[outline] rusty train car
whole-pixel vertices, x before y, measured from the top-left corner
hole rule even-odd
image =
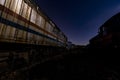
[[[67,41],[67,37],[64,34],[51,19],[42,12],[39,7],[35,5],[35,3],[31,0],[0,0],[0,42],[17,43],[31,44],[36,45],[40,45],[57,46],[65,46]]]
[[[62,50],[66,50],[67,40],[68,42],[67,37],[57,26],[43,11],[39,8],[33,0],[0,0],[0,72],[1,73],[3,69],[1,68],[5,68],[6,70],[5,66],[7,65],[7,69],[8,67],[9,65],[9,70],[11,65],[14,65],[14,69],[16,64],[17,66],[21,66],[23,62],[23,64],[31,65],[36,63],[39,62],[44,62],[45,58],[47,60],[54,56],[59,55],[62,53],[63,54]],[[18,63],[17,61],[18,59]],[[21,59],[23,60],[20,60]]]
[[[96,48],[120,48],[120,13],[117,13],[117,14],[113,16],[107,21],[99,28],[99,31],[97,35],[91,39],[90,38],[89,44],[90,42],[89,46]]]

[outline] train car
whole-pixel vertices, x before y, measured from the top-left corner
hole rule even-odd
[[[67,38],[63,33],[50,18],[43,13],[38,6],[36,6],[34,2],[31,0],[0,0],[0,42],[18,43],[30,44],[39,45],[57,46],[65,46],[67,41]]]
[[[1,70],[5,70],[3,69],[1,69],[1,67],[4,68],[6,67],[3,65],[10,65],[7,68],[11,69],[11,64],[12,66],[14,65],[14,69],[21,66],[22,65],[27,64],[32,65],[38,62],[44,62],[44,61],[49,59],[54,56],[60,55],[62,53],[63,55],[63,52],[62,51],[66,49],[67,40],[67,36],[62,32],[52,20],[39,8],[33,0],[0,0],[0,71],[1,74]],[[15,67],[16,64],[17,67]]]
[[[113,16],[107,21],[99,28],[99,31],[97,35],[91,39],[90,38],[89,44],[90,42],[89,46],[97,48],[120,48],[120,13],[117,13],[117,14]]]

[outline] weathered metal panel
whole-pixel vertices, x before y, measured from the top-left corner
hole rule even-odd
[[[41,22],[41,26],[40,27],[44,28],[45,26],[45,22],[46,22],[44,18],[42,18]]]
[[[34,23],[36,22],[36,16],[37,14],[35,10],[33,8],[32,11],[30,21]]]
[[[22,41],[26,40],[26,38],[27,32],[22,30],[16,29],[15,33],[16,31],[15,35],[17,40],[24,40]],[[23,26],[26,26],[25,22],[24,22],[20,20],[16,20],[19,22],[16,22]]]
[[[18,14],[20,13],[22,2],[24,0],[18,0],[15,12]]]
[[[37,30],[35,26],[33,26],[29,25],[29,28],[36,31]]]
[[[37,15],[36,24],[40,27],[41,26],[42,18],[39,14]]]
[[[0,4],[3,5],[4,5],[5,1],[6,0],[0,0]]]
[[[4,12],[3,11],[1,16],[4,18],[6,18],[7,14]]]
[[[52,32],[53,30],[53,28],[51,24],[47,22],[46,25],[46,29],[48,32]]]
[[[0,39],[2,37],[3,29],[4,28],[4,24],[0,23]]]
[[[15,32],[16,28],[9,26],[7,27],[10,27],[10,32],[9,33],[10,39],[14,39]]]
[[[30,33],[29,32],[27,37],[29,44],[32,39],[32,34]]]
[[[23,30],[16,30],[17,35],[16,39],[17,37],[18,40],[23,38],[22,34],[23,36]]]
[[[2,12],[0,9],[0,17],[2,13]]]
[[[7,13],[6,19],[10,21],[14,21],[14,17],[8,14]]]
[[[37,24],[40,28],[44,29],[45,23],[45,19],[39,14],[37,14],[36,20],[35,24],[36,22],[36,26]]]
[[[1,34],[2,38],[5,38],[6,36],[6,30],[7,26],[4,24],[3,23],[2,28]]]
[[[32,10],[30,6],[27,6],[27,10],[26,15],[27,13],[26,18],[28,20],[30,20],[31,10]]]
[[[5,36],[6,39],[9,39],[11,37],[10,30],[11,32],[11,27],[7,25],[6,24],[5,33],[3,36]]]
[[[6,0],[5,3],[5,7],[10,8],[11,0]]]
[[[9,5],[9,9],[15,12],[16,8],[18,4],[18,0],[5,0],[7,1],[11,1],[11,3]]]
[[[29,3],[24,2],[24,0],[6,0],[5,2],[5,7],[1,6],[0,5],[0,9],[4,12],[2,12],[1,17],[3,19],[2,23],[0,23],[1,25],[0,30],[0,32],[1,30],[0,35],[4,37],[2,38],[15,39],[12,41],[16,40],[20,42],[20,41],[24,41],[27,40],[31,42],[29,43],[36,44],[41,44],[39,43],[43,44],[44,43],[46,45],[50,45],[57,44],[57,41],[64,42],[66,41],[66,37],[62,34],[60,32],[62,31],[46,16],[45,18],[45,15],[39,11],[38,7],[34,7],[34,5],[32,5],[32,4],[28,2]],[[3,4],[4,2],[4,0],[1,0],[0,3],[1,4]],[[5,22],[3,21],[7,21],[8,22]],[[5,23],[7,25],[4,25]],[[3,22],[4,24],[2,24]]]
[[[28,40],[29,44],[34,44],[35,36],[34,34],[30,33],[28,33]]]
[[[42,44],[43,42],[43,37],[39,36],[38,35],[38,39],[37,39],[39,44]]]
[[[4,35],[6,36],[6,39],[13,39],[14,37],[15,32],[15,28],[12,27],[8,25],[6,25],[6,30]],[[7,13],[6,19],[11,20],[9,21],[13,21],[14,17],[13,19],[13,16],[12,16],[8,14]]]
[[[27,7],[28,5],[27,4],[23,2],[23,4],[22,2],[23,7],[21,11],[21,13],[22,17],[26,18],[28,14],[26,14],[27,12]]]

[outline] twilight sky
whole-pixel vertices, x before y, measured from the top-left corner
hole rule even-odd
[[[98,31],[98,28],[107,20],[112,16],[119,12],[120,12],[120,0],[35,0],[42,10],[53,20],[56,24],[65,34],[72,43],[80,45],[85,45],[89,43],[89,39],[90,39],[96,35]]]

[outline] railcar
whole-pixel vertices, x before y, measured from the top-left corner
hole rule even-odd
[[[10,65],[14,65],[14,69],[16,64],[16,66],[25,65],[21,63],[25,63],[31,65],[35,64],[38,62],[45,62],[43,61],[48,60],[52,57],[60,54],[64,52],[61,52],[66,49],[67,40],[67,36],[63,33],[51,19],[39,8],[33,0],[0,0],[0,74],[2,72],[1,67],[4,68],[7,64],[9,67],[9,69],[11,69]],[[2,70],[4,70],[3,68]]]
[[[41,45],[58,46],[65,46],[67,41],[67,38],[63,33],[50,18],[43,13],[38,6],[36,6],[32,0],[0,0],[0,42],[22,43],[29,44]]]
[[[91,47],[102,48],[120,48],[120,13],[117,13],[117,14],[113,16],[100,27],[99,30],[98,34],[89,41],[91,43],[89,44]]]

